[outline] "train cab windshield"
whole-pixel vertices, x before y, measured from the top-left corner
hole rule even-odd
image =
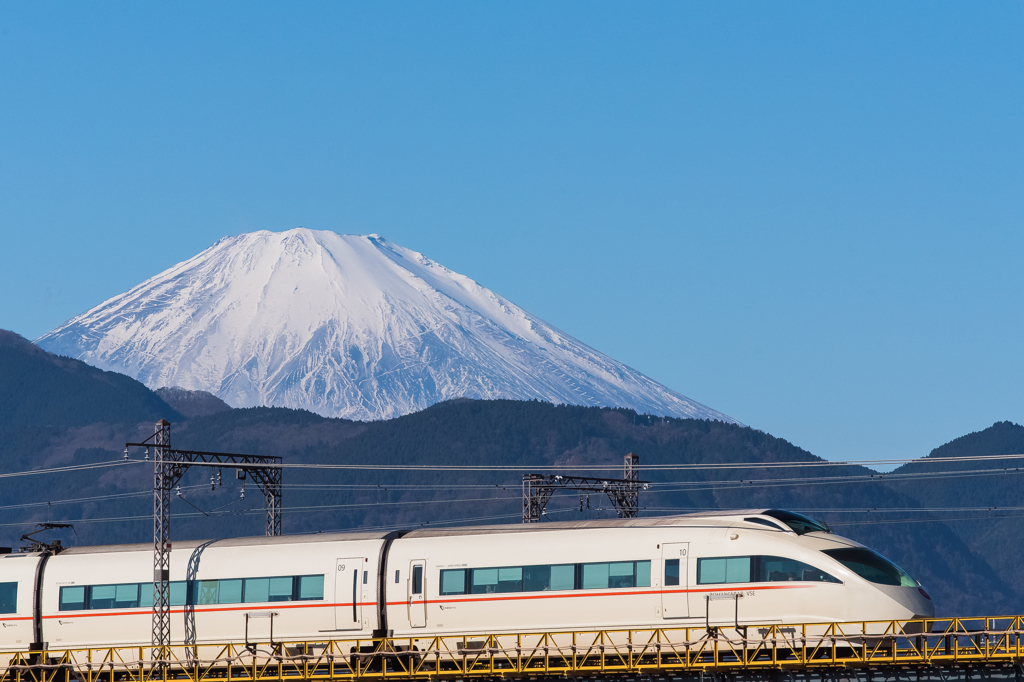
[[[798,535],[802,535],[813,532],[822,532],[827,533],[831,532],[825,524],[798,513],[784,510],[767,510],[762,514],[782,522],[794,532]]]
[[[908,587],[918,587],[919,583],[902,569],[881,555],[865,548],[848,547],[850,548],[825,549],[823,553],[838,561],[861,577],[871,582],[879,584]]]

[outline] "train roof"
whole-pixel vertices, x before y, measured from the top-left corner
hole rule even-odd
[[[713,526],[740,521],[746,516],[761,515],[774,510],[764,509],[705,511],[667,516],[548,522],[529,524],[504,524],[480,526],[421,528],[400,531],[403,538],[418,538],[538,532],[566,530],[633,527],[642,528],[665,526]],[[384,540],[397,531],[382,531],[372,532],[352,531],[352,532],[240,537],[212,541],[208,540],[172,541],[173,549],[191,549],[207,543],[220,547],[297,544],[346,541]],[[111,552],[150,551],[153,547],[152,543],[73,547],[65,548],[60,555],[90,554]]]

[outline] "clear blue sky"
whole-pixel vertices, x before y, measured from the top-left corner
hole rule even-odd
[[[787,3],[4,3],[0,4],[0,325],[31,338],[205,248],[224,235],[297,226],[383,235],[475,279],[578,338],[695,399],[828,458],[917,457],[949,439],[1005,419],[1024,423],[1022,281],[1024,235],[1024,3]]]

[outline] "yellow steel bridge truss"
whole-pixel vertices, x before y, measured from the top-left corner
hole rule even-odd
[[[145,682],[161,680],[218,681],[440,679],[646,675],[658,676],[700,671],[713,672],[909,666],[1020,666],[1024,661],[1024,616],[904,621],[609,630],[421,637],[205,644],[157,649],[147,646],[102,647],[27,653],[0,653],[0,682]]]

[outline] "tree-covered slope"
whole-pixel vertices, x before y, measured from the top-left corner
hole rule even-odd
[[[0,426],[80,426],[100,422],[111,423],[155,421],[161,418],[180,419],[180,415],[142,384],[124,375],[97,369],[83,362],[48,353],[13,332],[0,330]]]
[[[941,472],[948,476],[892,485],[893,489],[910,493],[924,504],[960,510],[945,515],[948,527],[974,552],[985,557],[1000,578],[1017,593],[1024,594],[1024,574],[1019,568],[1024,565],[1024,545],[1021,541],[1021,528],[1024,518],[1024,459],[964,460],[970,457],[999,456],[1024,454],[1024,426],[1004,421],[981,431],[968,434],[934,449],[926,458],[903,466],[894,473],[901,474]]]

